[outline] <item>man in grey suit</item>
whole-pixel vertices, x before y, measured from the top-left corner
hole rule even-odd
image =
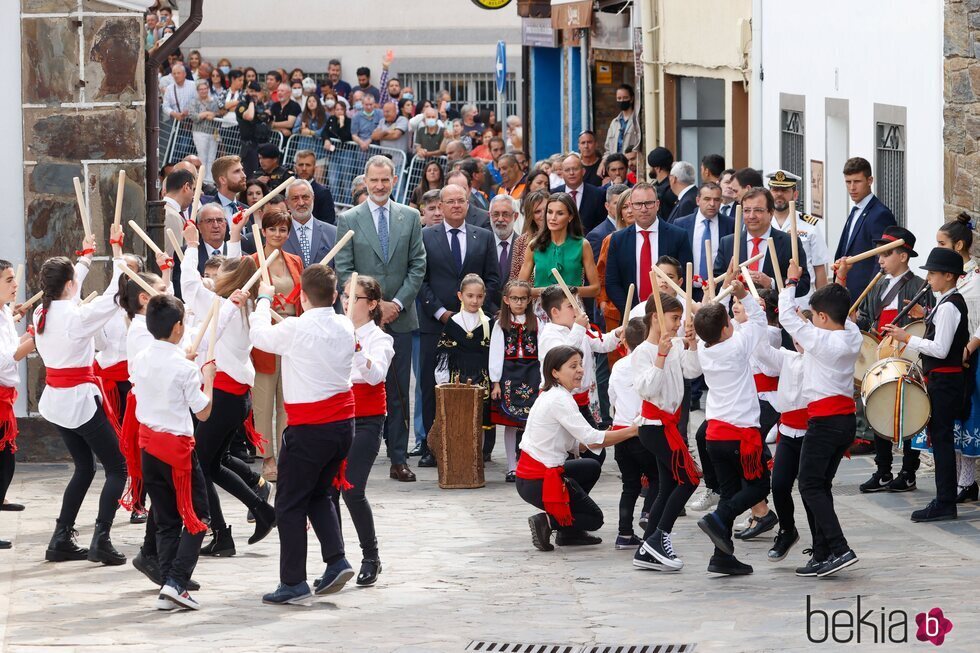
[[[339,215],[336,237],[342,238],[347,231],[354,231],[353,240],[337,254],[334,261],[342,288],[354,271],[374,277],[382,287],[382,324],[393,338],[395,355],[386,380],[388,417],[385,432],[391,463],[390,477],[400,481],[415,481],[415,476],[407,464],[410,410],[408,402],[412,352],[412,331],[419,326],[415,303],[426,270],[426,256],[422,241],[420,216],[418,210],[393,202],[390,197],[396,184],[394,165],[385,156],[373,156],[367,161],[365,174],[369,200]]]

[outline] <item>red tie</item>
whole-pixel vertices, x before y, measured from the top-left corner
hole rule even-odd
[[[652,256],[649,231],[639,230],[638,233],[643,237],[644,241],[641,247],[639,266],[639,277],[638,281],[639,289],[639,301],[644,302],[648,299],[652,291],[652,285],[649,273],[652,269]],[[623,316],[624,322],[628,320],[628,316]]]
[[[570,193],[573,200],[576,204],[577,206],[577,198],[578,190],[571,190]]]
[[[757,256],[760,252],[760,244],[764,239],[760,237],[752,237],[753,246],[752,251],[750,255],[750,258]],[[760,266],[761,259],[756,261],[749,266],[751,270],[758,271]]]

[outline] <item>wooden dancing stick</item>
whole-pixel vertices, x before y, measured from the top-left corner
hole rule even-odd
[[[348,295],[348,299],[346,307],[346,313],[349,318],[351,316],[353,307],[356,300],[358,275],[356,271],[351,274],[349,282],[350,288],[350,294]]]
[[[905,245],[904,239],[899,239],[874,248],[853,256],[847,257],[847,261],[848,265],[852,265],[856,263],[878,255],[880,254]]]
[[[781,292],[784,287],[783,277],[780,269],[775,247],[774,239],[771,236],[768,240],[768,249],[773,266],[773,270],[777,288]]]
[[[131,228],[146,244],[155,254],[162,254],[164,253],[156,244],[134,220],[129,220],[128,223]]]
[[[653,296],[657,313],[657,318],[661,336],[666,332],[666,327],[659,287],[656,281],[654,270],[659,270],[655,264],[649,274],[650,274],[651,284],[653,288],[652,295]]]
[[[92,291],[85,299],[81,301],[81,305],[84,305],[89,303],[95,299],[98,295],[99,293],[96,291]]]
[[[80,179],[74,176],[73,180],[77,202],[85,236],[88,237],[93,235],[90,222],[90,218],[88,214],[88,208],[85,201]]]
[[[739,267],[744,266],[748,266],[760,260],[765,256],[766,252],[763,251],[758,254],[754,256],[739,264],[738,263]],[[719,275],[713,279],[714,283],[716,284],[724,280],[728,273],[727,271],[721,275]],[[729,285],[726,281],[725,286]]]
[[[42,298],[43,294],[43,291],[40,291],[28,299],[21,305],[21,309],[25,311]]]
[[[635,291],[635,284],[631,283],[628,289],[627,297],[625,305],[625,309],[624,314],[622,318],[621,324],[625,326],[629,321],[629,316],[632,306],[633,299]]]
[[[724,288],[718,294],[713,301],[720,302],[727,298],[732,292],[732,285],[729,285]]]
[[[686,315],[688,320],[693,320],[693,263],[689,261],[686,265]]]
[[[260,268],[264,267],[266,259],[264,249],[264,245],[261,233],[261,227],[256,224],[252,224],[252,231],[256,248],[256,252]],[[271,276],[268,271],[268,269],[266,269],[262,276],[263,276],[263,282],[267,284],[271,284]]]
[[[125,191],[126,175],[125,170],[120,170],[118,176],[118,180],[113,224],[117,225],[121,224],[122,209]]]
[[[251,288],[265,272],[270,264],[279,256],[280,250],[276,249],[266,258],[264,264],[260,266],[248,281],[244,285],[241,289],[244,292],[248,292]]]
[[[167,237],[170,241],[174,249],[175,254],[181,263],[184,259],[183,249],[180,243],[172,229],[168,228],[167,227],[166,232]]]
[[[876,276],[872,278],[870,282],[849,309],[848,316],[856,311],[861,303],[867,296],[876,284],[882,277],[885,273],[879,272]]]
[[[733,242],[733,259],[738,266],[739,264],[742,226],[743,222],[742,217],[742,206],[740,202],[736,208]]]
[[[577,313],[584,314],[584,312],[580,307],[574,296],[559,272],[556,268],[552,268],[551,272],[562,289],[568,300]]]
[[[152,297],[161,294],[161,293],[152,287],[127,265],[121,262],[116,266],[133,281]]]
[[[707,279],[703,280],[707,287],[707,292],[709,300],[714,299],[716,293],[715,280],[711,273],[713,265],[712,246],[710,240],[705,240],[705,250],[704,255],[706,258],[707,263],[705,267],[708,272]]]
[[[208,311],[207,315],[202,324],[192,343],[190,351],[197,352],[212,320],[216,321],[216,314],[220,304],[220,300],[216,297]]]
[[[682,296],[686,294],[684,290],[678,285],[662,270],[655,264],[651,269],[651,273],[655,274],[669,286],[673,289],[678,296]],[[654,288],[658,290],[659,285],[654,282]]]
[[[213,317],[210,323],[209,336],[209,340],[205,364],[214,360],[214,354],[217,337],[217,329],[219,321],[219,315],[221,299],[216,296],[213,301],[212,305],[213,313]]]
[[[283,192],[290,184],[297,180],[295,177],[290,177],[286,179],[266,195],[250,207],[244,211],[240,219],[242,220],[246,219],[276,196]]]
[[[760,296],[754,282],[751,277],[750,271],[747,266],[743,264],[740,268],[742,272],[742,275],[750,292],[755,299],[759,299]]]
[[[338,241],[334,246],[325,256],[320,262],[321,265],[327,265],[348,242],[353,239],[354,234],[353,230],[349,230]]]
[[[203,181],[205,174],[204,166],[202,165],[198,172],[195,184],[195,188],[191,208],[190,217],[190,221],[196,224],[197,220],[197,215],[201,205],[201,199]]]
[[[24,263],[19,263],[16,268],[14,280],[15,280],[15,285],[19,286],[20,285],[24,275]]]
[[[794,201],[790,201],[789,206],[790,227],[791,245],[791,259],[799,265],[798,238],[798,232],[797,213],[795,203]],[[776,260],[774,256],[773,260]]]

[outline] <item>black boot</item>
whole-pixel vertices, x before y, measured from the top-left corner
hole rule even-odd
[[[110,537],[111,524],[107,524],[103,522],[97,521],[95,525],[92,542],[87,553],[87,559],[92,562],[99,562],[105,565],[115,566],[124,564],[126,561],[126,556],[117,551],[112,544]]]
[[[64,524],[58,521],[56,527],[45,554],[45,560],[53,562],[60,562],[72,560],[84,560],[87,556],[88,550],[78,546],[75,539],[78,534],[71,524]]]
[[[255,517],[255,531],[248,541],[250,545],[258,543],[268,535],[276,525],[276,518],[275,509],[270,504],[263,502],[254,507],[252,511]]]
[[[236,554],[235,544],[232,538],[230,525],[221,529],[213,528],[213,539],[207,544],[202,547],[200,554],[204,556],[221,557],[230,557]]]

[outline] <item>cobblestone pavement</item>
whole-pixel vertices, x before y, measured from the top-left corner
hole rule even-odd
[[[911,524],[909,511],[928,502],[934,489],[931,473],[919,473],[917,492],[860,496],[856,487],[874,467],[868,456],[842,464],[835,493],[846,535],[860,557],[859,565],[826,580],[796,578],[792,569],[802,561],[803,541],[781,565],[764,561],[771,539],[736,544],[736,555],[756,568],[754,576],[717,579],[704,570],[712,547],[696,525],[696,513],[678,520],[673,545],[687,565],[681,573],[666,574],[632,568],[630,552],[614,550],[619,477],[611,458],[593,495],[606,513],[602,546],[542,553],[532,550],[525,518],[533,512],[504,481],[500,462],[489,464],[485,489],[442,491],[435,484],[435,470],[420,470],[417,484],[401,484],[387,479],[387,465],[379,461],[369,488],[379,532],[384,569],[376,588],[346,590],[307,607],[282,608],[262,605],[259,597],[277,583],[277,535],[250,548],[244,509],[226,495],[223,504],[239,545],[236,558],[202,560],[195,575],[204,588],[195,595],[204,607],[198,612],[164,613],[154,610],[155,590],[132,566],[104,567],[85,562],[44,563],[43,556],[68,472],[68,465],[20,465],[8,497],[29,506],[25,513],[0,512],[0,536],[14,540],[14,549],[0,552],[0,649],[15,652],[157,651],[167,644],[177,651],[289,651],[370,652],[463,651],[479,642],[574,644],[562,651],[594,650],[593,645],[695,644],[698,651],[856,650],[859,645],[807,641],[807,596],[813,610],[855,612],[858,594],[866,624],[858,629],[856,616],[837,614],[838,638],[861,635],[863,645],[883,640],[882,618],[888,628],[908,614],[908,644],[875,646],[873,650],[929,650],[930,644],[916,641],[915,614],[938,606],[955,625],[941,651],[977,651],[980,638],[977,595],[980,584],[980,504],[963,508],[959,522]],[[113,536],[118,547],[131,558],[136,552],[143,532],[120,512]],[[96,500],[91,491],[78,522],[83,545],[91,536]],[[814,613],[809,621],[814,639],[827,636],[823,613]],[[356,568],[360,556],[348,528],[349,557]],[[310,579],[323,568],[311,545]],[[889,630],[896,638],[905,634],[901,627]]]

